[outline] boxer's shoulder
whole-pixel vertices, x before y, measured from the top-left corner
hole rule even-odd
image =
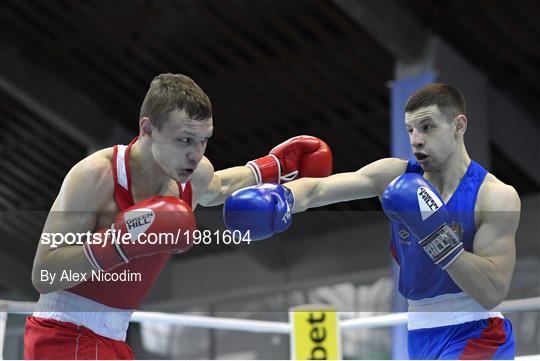
[[[89,155],[77,163],[71,170],[76,176],[87,177],[96,184],[103,185],[103,183],[109,183],[113,184],[112,164],[113,148],[105,148]]]
[[[479,189],[475,206],[475,211],[483,212],[484,211],[519,211],[520,207],[520,199],[518,194],[514,187],[503,182],[490,173],[488,173],[484,179]]]
[[[90,199],[98,210],[111,199],[114,191],[114,181],[111,162],[112,156],[112,148],[106,148],[90,155],[83,159],[73,166],[66,176],[62,185],[59,197],[65,201],[67,208],[78,207],[78,206],[85,207]]]
[[[196,190],[202,189],[206,189],[212,180],[214,173],[214,168],[210,161],[204,155],[202,159],[195,170],[191,179],[192,187]]]
[[[504,183],[491,174],[487,174],[478,192],[475,207],[475,218],[476,232],[473,245],[473,252],[476,254],[487,254],[485,249],[507,249],[506,257],[515,257],[514,252],[510,251],[514,248],[515,235],[520,219],[521,202],[517,191],[511,186]],[[485,231],[479,236],[483,228]]]

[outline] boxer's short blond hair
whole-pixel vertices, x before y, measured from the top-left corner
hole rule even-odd
[[[168,118],[168,114],[172,111],[179,110],[184,110],[190,119],[201,120],[205,120],[212,117],[212,105],[209,98],[201,88],[189,77],[181,74],[164,73],[157,76],[153,79],[141,107],[140,118],[148,117],[153,125],[159,129]]]

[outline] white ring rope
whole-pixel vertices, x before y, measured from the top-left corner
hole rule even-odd
[[[201,316],[173,314],[157,312],[148,312],[138,311],[133,314],[131,321],[136,322],[147,322],[145,321],[159,322],[165,324],[180,325],[184,326],[226,330],[243,331],[261,333],[270,333],[289,334],[292,326],[287,322],[280,322],[252,320],[228,318]]]

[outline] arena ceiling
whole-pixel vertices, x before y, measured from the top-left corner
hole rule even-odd
[[[0,92],[0,117],[3,127],[0,137],[0,208],[2,212],[0,255],[9,255],[15,262],[10,271],[29,272],[45,214],[52,203],[64,176],[71,166],[87,154],[88,145],[69,128],[84,129],[97,144],[99,135],[119,127],[132,134],[137,132],[139,107],[151,78],[162,72],[184,73],[196,80],[212,99],[216,131],[206,153],[217,169],[237,165],[264,154],[276,144],[291,136],[307,133],[324,138],[334,151],[336,172],[352,171],[371,161],[389,155],[389,81],[393,78],[394,58],[363,29],[330,1],[219,0],[180,1],[166,0],[113,1],[107,0],[77,1],[60,0],[42,1],[3,0],[0,4],[0,38],[5,46],[15,48],[26,68],[43,68],[48,76],[32,78],[19,86],[17,96],[4,86]],[[481,1],[452,1],[406,0],[405,4],[421,23],[430,27],[488,74],[493,83],[518,97],[532,114],[540,117],[539,46],[540,26],[535,18],[539,5],[534,1],[503,2]],[[45,85],[47,94],[56,107],[73,107],[71,89],[92,103],[102,116],[89,116],[85,108],[75,109],[72,116],[59,122],[53,122],[24,98],[25,89]],[[371,200],[333,206],[324,228],[358,224],[341,215],[352,211],[378,209],[377,201]],[[498,173],[511,181],[521,175],[519,170],[509,162]],[[538,185],[524,178],[517,181],[525,191],[538,190]],[[321,225],[301,227],[304,232],[321,232]],[[8,78],[14,70],[3,68],[0,78]],[[214,216],[202,217],[209,225],[216,221]],[[494,148],[501,160],[505,156]],[[209,251],[194,251],[193,256]]]

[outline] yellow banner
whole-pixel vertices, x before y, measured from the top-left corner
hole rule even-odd
[[[306,305],[292,308],[289,313],[290,321],[292,325],[291,340],[291,359],[296,360],[337,360],[341,359],[339,324],[338,313],[328,305]]]

